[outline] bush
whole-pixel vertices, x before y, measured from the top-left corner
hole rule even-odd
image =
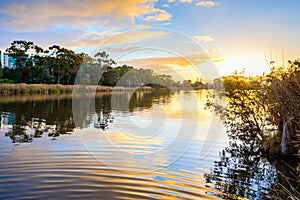
[[[7,78],[1,79],[0,77],[0,84],[11,84],[15,83],[15,81],[10,79],[5,79]]]

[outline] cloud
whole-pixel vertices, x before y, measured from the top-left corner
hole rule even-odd
[[[167,12],[167,11],[159,9],[153,9],[153,10],[152,14],[145,17],[144,20],[147,21],[166,21],[171,19],[172,15]]]
[[[5,49],[9,47],[10,43],[14,40],[23,40],[32,41],[36,44],[43,47],[43,48],[47,48],[51,45],[56,44],[67,48],[76,49],[82,47],[96,47],[102,45],[122,45],[135,46],[134,43],[137,43],[152,40],[159,39],[167,36],[167,32],[160,30],[155,30],[137,29],[133,31],[122,32],[118,32],[114,31],[97,33],[98,32],[89,32],[79,29],[65,29],[63,30],[54,30],[38,32],[9,32],[1,31],[0,35],[2,35],[0,42],[0,49]],[[127,45],[132,42],[134,44]]]
[[[218,2],[210,1],[199,1],[201,2],[197,2],[196,5],[196,6],[209,7],[213,7],[217,5],[219,5],[219,3]]]
[[[194,0],[178,0],[182,3],[190,3]]]
[[[194,36],[195,39],[202,42],[209,42],[215,40],[210,36]]]
[[[53,1],[46,1],[30,0],[26,1],[20,0],[11,0],[9,1],[1,1],[0,20],[0,27],[21,31],[37,31],[46,30],[58,26],[73,27],[90,28],[91,26],[95,26],[108,29],[117,28],[131,27],[136,25],[136,18],[143,18],[145,15],[150,16],[154,16],[153,20],[157,19],[157,20],[161,21],[170,19],[171,15],[165,11],[154,7],[156,0],[116,0],[112,1],[94,0],[75,0],[71,1],[67,0]]]
[[[217,48],[219,49],[213,48],[211,49],[210,50],[209,48],[208,53],[220,53],[224,50],[221,48]]]
[[[125,32],[115,32],[93,33],[86,33],[82,34],[78,37],[70,40],[69,45],[73,47],[74,48],[84,46],[96,46],[114,44],[120,44],[137,43],[143,41],[151,40],[164,37],[167,33],[163,31],[153,31],[143,30],[137,29],[137,30]]]
[[[224,57],[211,57],[211,60],[215,63],[222,62],[226,60],[226,57],[222,56]]]
[[[169,4],[163,4],[163,7],[168,8],[169,8]]]
[[[190,55],[183,57],[168,56],[164,57],[151,57],[135,59],[121,60],[115,60],[120,65],[125,64],[134,66],[138,68],[151,69],[155,72],[159,74],[168,74],[172,76],[175,80],[192,79],[196,80],[200,76],[206,78],[204,79],[209,79],[219,77],[218,71],[215,71],[214,63],[218,63],[223,61],[226,59],[223,57],[217,57],[219,56],[210,57],[204,53],[199,55]]]
[[[210,58],[206,55],[202,55],[194,56],[189,55],[191,56],[181,57],[170,56],[166,57],[152,57],[144,58],[134,59],[123,61],[118,61],[118,63],[130,64],[130,65],[143,67],[144,66],[149,66],[154,67],[161,68],[162,66],[170,68],[175,67],[181,67],[196,66],[203,63],[209,59]]]
[[[135,50],[140,48],[142,47],[136,46],[125,46],[121,47],[108,47],[104,49],[108,52],[126,52]]]
[[[74,44],[77,48],[77,45],[73,43],[78,37],[79,39],[83,33],[84,35],[84,31],[77,29],[67,29],[61,30],[53,29],[48,31],[34,32],[28,32],[6,31],[0,31],[1,38],[0,43],[0,49],[5,49],[9,47],[10,43],[14,40],[25,40],[34,42],[35,44],[40,46],[44,48],[48,48],[51,45],[55,44],[69,48],[69,47],[73,47]]]

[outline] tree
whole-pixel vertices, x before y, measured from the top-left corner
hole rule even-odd
[[[14,58],[15,62],[16,71],[21,71],[22,77],[22,81],[24,84],[27,80],[28,76],[28,70],[26,70],[26,67],[28,63],[33,64],[30,61],[29,53],[36,55],[44,51],[43,50],[41,47],[40,47],[36,45],[35,46],[33,42],[22,40],[16,40],[12,42],[10,47],[6,49],[6,53],[7,52]]]
[[[56,76],[57,80],[57,84],[63,83],[64,84],[70,84],[74,83],[76,75],[78,71],[80,66],[83,62],[84,56],[84,54],[77,54],[73,51],[59,46],[58,45],[54,45],[48,48],[52,51],[51,55],[53,59],[51,59],[52,65],[52,69]]]
[[[84,61],[81,66],[79,73],[80,79],[79,83],[84,84],[88,83],[93,85],[97,84],[113,86],[115,82],[115,79],[117,79],[117,74],[115,70],[111,66],[115,64],[116,64],[115,61],[109,58],[109,54],[104,51],[98,51],[94,56],[90,56],[84,55]]]
[[[30,72],[29,79],[28,83],[49,83],[51,80],[51,76],[49,70],[50,69],[43,65],[35,65],[28,68]]]

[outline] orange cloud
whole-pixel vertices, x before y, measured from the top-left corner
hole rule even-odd
[[[195,56],[177,57],[173,56],[167,57],[158,57],[146,58],[134,59],[123,61],[117,61],[118,63],[131,64],[129,65],[140,66],[159,66],[170,67],[170,68],[179,66],[182,67],[192,66],[196,66],[202,63],[203,63],[209,59],[209,57],[205,55],[201,55],[199,56]]]
[[[177,57],[173,56],[165,57],[152,57],[136,59],[126,60],[115,60],[120,65],[125,64],[134,66],[138,68],[151,69],[155,72],[159,74],[167,74],[172,76],[176,81],[181,80],[188,79],[195,80],[200,77],[203,77],[208,80],[212,78],[219,77],[219,75],[215,68],[214,63],[221,62],[225,60],[225,58],[216,56],[212,57],[208,56],[204,54],[199,56],[191,55],[184,57]]]
[[[190,3],[194,0],[178,0],[182,3]]]
[[[4,16],[0,20],[1,24],[14,29],[24,31],[43,30],[48,29],[57,25],[72,26],[88,28],[92,24],[98,25],[99,27],[114,28],[119,28],[131,26],[135,26],[135,18],[139,18],[143,19],[145,15],[150,16],[156,16],[152,19],[156,19],[161,21],[170,19],[171,15],[163,10],[155,8],[155,4],[156,0],[119,0],[109,1],[95,0],[75,1],[63,0],[52,2],[54,1],[36,1],[32,0],[24,1],[11,0],[4,3],[1,6],[0,14]]]

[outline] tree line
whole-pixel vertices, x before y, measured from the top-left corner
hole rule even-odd
[[[46,49],[34,44],[33,42],[21,40],[17,40],[12,42],[10,47],[6,49],[6,52],[13,58],[15,66],[11,68],[4,65],[1,70],[2,80],[11,83],[24,83],[31,84],[35,83],[54,84],[73,84],[76,77],[76,74],[86,55],[82,53],[78,54],[73,51],[63,47],[57,45],[53,45]]]
[[[53,45],[45,49],[29,41],[21,40],[16,40],[11,43],[10,47],[5,50],[14,60],[15,67],[11,68],[4,66],[0,66],[0,82],[4,83],[49,84],[57,84],[72,85],[75,83],[76,77],[80,74],[80,82],[86,84],[97,84],[107,86],[126,86],[128,87],[141,86],[147,83],[169,86],[179,87],[182,84],[179,82],[175,82],[170,75],[162,75],[154,73],[154,71],[150,69],[137,69],[132,66],[124,65],[118,66],[116,62],[109,58],[109,54],[104,51],[100,51],[93,56],[90,56],[84,53],[75,53],[74,51],[58,45]]]

